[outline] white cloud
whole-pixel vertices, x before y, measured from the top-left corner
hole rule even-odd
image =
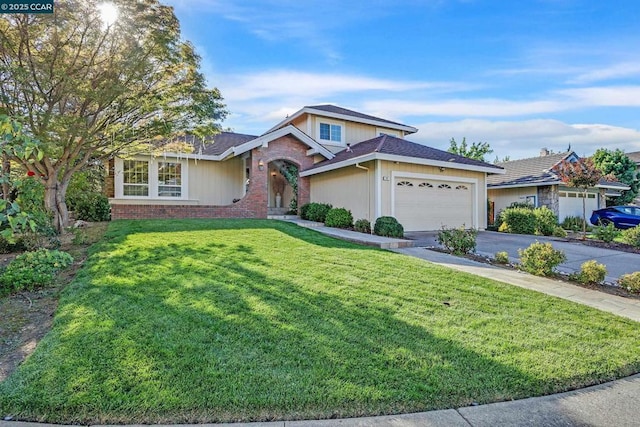
[[[569,89],[557,91],[558,94],[572,98],[577,105],[583,106],[605,106],[628,107],[636,107],[640,106],[640,86],[612,86],[608,87],[589,87],[573,89]]]
[[[580,84],[591,83],[599,81],[640,76],[640,62],[624,62],[622,63],[618,63],[608,66],[595,68],[587,72],[578,75],[569,81],[569,83]]]
[[[426,122],[415,126],[420,129],[418,133],[409,137],[411,140],[442,149],[448,148],[450,138],[454,137],[459,142],[465,136],[468,142],[488,142],[495,152],[491,155],[501,158],[508,156],[512,159],[524,158],[538,155],[540,149],[544,147],[557,151],[565,151],[569,146],[580,155],[589,155],[601,147],[622,149],[628,152],[640,150],[640,130],[601,124],[568,124],[554,119],[543,119],[516,121],[494,121],[474,119],[467,119],[453,122]]]

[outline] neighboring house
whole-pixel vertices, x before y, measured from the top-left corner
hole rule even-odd
[[[636,174],[636,180],[640,180],[640,151],[636,151],[638,152],[625,153],[631,160],[635,162],[637,167]],[[634,200],[634,204],[635,204],[640,206],[640,193]]]
[[[225,132],[202,141],[190,135],[179,140],[194,147],[189,154],[167,152],[159,156],[143,155],[125,159],[116,158],[110,166],[110,198],[113,219],[133,218],[216,217],[264,218],[286,212],[291,201],[296,195],[299,206],[311,201],[327,203],[351,210],[355,219],[363,218],[373,222],[380,216],[395,216],[407,231],[438,229],[442,226],[486,228],[486,175],[505,173],[501,167],[435,149],[405,140],[405,136],[418,131],[413,127],[331,105],[306,106],[259,136],[245,135]],[[292,165],[298,167],[297,195],[283,177],[283,169]]]
[[[487,180],[487,190],[491,213],[495,214],[488,219],[491,223],[500,211],[515,202],[527,202],[537,207],[546,206],[556,214],[560,222],[568,216],[577,216],[582,217],[583,209],[582,203],[584,195],[580,189],[564,185],[558,175],[553,171],[554,167],[564,161],[575,161],[579,159],[575,152],[551,153],[546,149],[542,149],[539,157],[510,161],[496,164],[505,169],[505,175],[490,175]],[[606,207],[606,198],[618,195],[620,191],[630,189],[625,185],[620,183],[601,180],[599,184],[587,191],[586,198],[586,205],[587,217],[594,210]]]

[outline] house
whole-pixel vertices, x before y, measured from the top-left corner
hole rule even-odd
[[[332,105],[317,105],[304,107],[258,136],[225,132],[203,140],[190,136],[183,137],[180,142],[189,144],[194,150],[180,153],[168,150],[160,155],[140,155],[130,158],[115,158],[110,169],[110,200],[113,219],[140,218],[218,218],[223,217],[260,218],[285,213],[294,198],[299,206],[312,201],[350,209],[355,219],[363,218],[373,222],[380,216],[395,216],[407,231],[439,229],[443,226],[486,228],[486,180],[488,175],[505,173],[501,167],[442,151],[409,141],[405,137],[418,131],[414,127]],[[285,179],[292,170],[298,180]]]
[[[537,207],[546,206],[555,213],[560,221],[569,216],[577,216],[582,217],[584,195],[581,190],[564,185],[559,177],[554,171],[554,167],[564,161],[575,161],[580,158],[575,152],[551,153],[546,149],[542,149],[538,157],[504,162],[496,164],[505,169],[505,174],[487,176],[487,188],[490,216],[489,221],[492,223],[498,213],[505,208],[515,202],[525,202]],[[606,207],[606,198],[618,196],[620,191],[630,189],[626,185],[616,182],[601,180],[599,184],[587,191],[586,198],[586,211],[588,216],[592,210]]]

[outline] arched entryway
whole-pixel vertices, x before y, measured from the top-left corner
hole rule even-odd
[[[298,190],[299,170],[298,166],[291,162],[283,159],[277,159],[268,163],[268,174],[269,178],[268,185],[268,215],[274,215],[297,214],[298,204]]]

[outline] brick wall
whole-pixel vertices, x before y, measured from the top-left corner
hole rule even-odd
[[[189,218],[266,218],[268,206],[268,163],[275,160],[286,160],[298,166],[299,170],[303,170],[313,165],[313,157],[306,154],[308,147],[292,136],[284,136],[269,143],[268,147],[255,148],[251,152],[251,178],[247,193],[241,200],[231,205],[223,206],[188,205],[154,205],[112,204],[112,219],[119,219]],[[310,182],[308,177],[300,177],[298,181],[298,205],[300,206],[310,201]],[[260,171],[259,164],[261,160],[265,168]]]

